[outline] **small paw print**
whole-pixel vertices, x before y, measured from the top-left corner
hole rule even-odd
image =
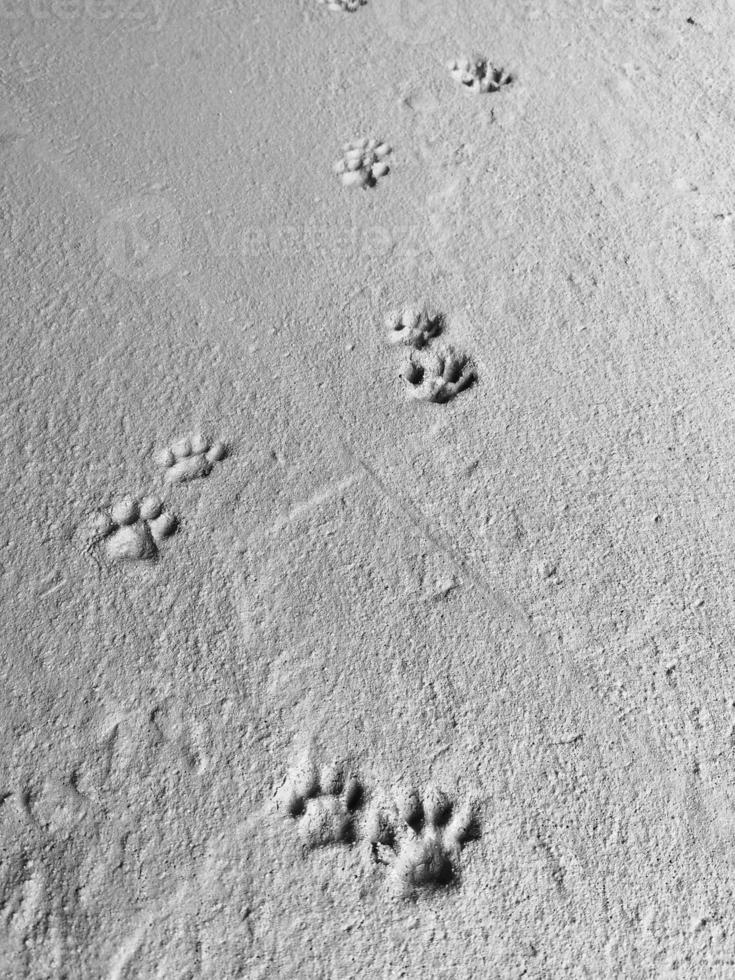
[[[384,321],[387,332],[387,339],[389,343],[395,345],[400,344],[419,349],[424,347],[443,330],[443,318],[441,314],[422,308],[409,308],[402,311],[392,310],[386,316]]]
[[[327,10],[338,12],[354,12],[367,3],[367,0],[317,0],[317,3],[322,6],[326,6]]]
[[[162,501],[156,496],[148,496],[139,501],[133,497],[125,497],[115,503],[109,513],[98,513],[93,520],[93,543],[103,543],[106,555],[111,560],[152,560],[157,558],[162,542],[173,534],[176,528],[176,518],[164,510]]]
[[[211,471],[215,463],[225,458],[227,450],[223,442],[210,443],[201,435],[182,438],[158,455],[157,460],[165,469],[165,480],[169,483],[181,483],[207,476]]]
[[[469,357],[449,346],[433,350],[423,357],[418,356],[412,351],[401,372],[411,397],[437,403],[446,403],[475,382],[477,377],[476,368]]]
[[[477,56],[471,58],[464,57],[449,61],[447,65],[452,76],[465,87],[477,93],[487,93],[496,92],[513,81],[512,76],[503,69],[496,68],[483,57]]]
[[[345,187],[360,187],[365,188],[375,186],[378,179],[384,176],[390,171],[386,159],[392,153],[392,148],[387,144],[374,139],[363,138],[359,140],[346,143],[343,147],[343,155],[334,165],[334,170]]]
[[[371,843],[375,860],[389,865],[389,882],[393,892],[402,897],[409,896],[419,889],[446,887],[458,880],[460,852],[466,843],[480,835],[474,806],[469,803],[457,809],[448,796],[434,787],[428,787],[421,800],[416,790],[405,788],[396,791],[394,805],[387,808],[374,807],[368,815],[365,825],[365,838]]]
[[[299,834],[306,847],[314,848],[341,843],[351,843],[356,839],[357,814],[363,800],[363,789],[357,778],[341,763],[325,765],[318,773],[314,764],[307,763],[292,771],[277,796],[277,806],[289,817],[297,821]]]

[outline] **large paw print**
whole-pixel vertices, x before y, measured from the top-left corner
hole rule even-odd
[[[161,543],[173,534],[176,528],[176,518],[164,510],[162,501],[156,496],[147,496],[140,501],[132,497],[126,497],[116,502],[108,513],[99,513],[94,520],[94,542],[103,542],[108,559],[115,560],[151,560],[157,558]]]
[[[512,76],[502,69],[496,68],[482,56],[476,56],[472,58],[465,57],[449,61],[447,65],[453,77],[465,87],[477,93],[487,93],[496,92],[513,81]]]
[[[437,403],[446,403],[475,382],[477,377],[476,368],[469,357],[449,346],[428,352],[422,359],[412,352],[402,369],[402,375],[407,385],[410,397]]]
[[[395,345],[399,344],[408,346],[418,349],[425,347],[430,341],[441,333],[444,325],[442,314],[422,308],[409,308],[402,311],[392,310],[385,317],[385,324],[388,342]]]
[[[378,179],[389,173],[389,167],[385,159],[392,153],[392,148],[387,144],[376,139],[362,139],[346,143],[343,147],[343,157],[334,163],[334,170],[345,187],[373,187]]]
[[[388,808],[374,807],[368,815],[365,827],[365,836],[372,846],[375,859],[389,865],[389,882],[396,894],[405,898],[419,889],[445,887],[455,882],[459,874],[459,859],[462,848],[469,841],[479,836],[479,827],[474,807],[469,803],[457,809],[445,794],[433,787],[428,787],[421,800],[416,790],[404,788],[396,792],[394,805]]]
[[[293,770],[278,794],[277,804],[287,815],[298,822],[298,830],[302,840],[307,847],[312,848],[354,841],[356,836],[357,814],[363,799],[363,789],[356,777],[341,763],[327,764],[318,772],[310,762]]]
[[[316,0],[321,6],[325,6],[328,10],[337,12],[341,11],[346,12],[354,12],[367,3],[367,0]]]
[[[211,443],[200,435],[182,438],[158,455],[158,462],[165,467],[165,481],[171,483],[181,483],[207,476],[211,471],[215,463],[225,458],[227,451],[226,445],[222,442]]]

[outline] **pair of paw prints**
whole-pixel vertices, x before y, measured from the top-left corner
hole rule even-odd
[[[343,156],[335,162],[333,169],[345,187],[359,187],[363,188],[374,187],[378,179],[389,173],[389,167],[386,159],[392,152],[392,148],[384,142],[374,139],[364,138],[346,143],[343,147]]]
[[[465,87],[476,93],[489,93],[496,92],[513,81],[512,76],[503,69],[494,67],[487,59],[481,56],[475,56],[471,58],[464,57],[448,61],[447,66],[453,78]]]
[[[162,498],[156,494],[141,498],[126,496],[117,500],[108,510],[99,512],[91,519],[88,543],[89,547],[101,546],[107,559],[113,562],[124,561],[153,561],[159,557],[163,542],[175,533],[178,523],[176,517],[166,510]],[[211,443],[200,435],[182,438],[157,455],[157,460],[164,470],[163,478],[166,484],[177,484],[207,476],[217,462],[225,458],[227,450],[223,442]]]
[[[423,307],[390,312],[385,319],[388,343],[401,344],[411,349],[401,371],[410,398],[439,403],[447,403],[477,380],[476,367],[469,356],[446,344],[436,347],[431,343],[444,330],[444,317]]]
[[[460,853],[465,844],[479,836],[479,825],[475,808],[470,802],[458,808],[449,797],[435,786],[428,786],[421,797],[414,788],[400,787],[394,792],[393,801],[386,806],[376,805],[369,811],[365,827],[366,837],[372,847],[375,860],[389,866],[389,880],[392,890],[400,896],[406,896],[418,889],[448,886],[458,881]]]
[[[413,788],[399,786],[388,804],[374,802],[365,810],[365,790],[357,777],[343,763],[329,764],[318,771],[310,762],[292,770],[277,795],[277,807],[290,819],[296,821],[299,835],[308,849],[332,845],[362,843],[368,846],[375,863],[388,866],[388,886],[398,897],[408,897],[419,890],[451,886],[459,880],[460,854],[465,844],[479,836],[479,825],[475,805],[466,804],[458,808],[446,794],[432,786],[427,787],[422,796]]]
[[[354,12],[367,3],[367,0],[317,0],[318,4],[326,7],[329,11],[340,12]]]

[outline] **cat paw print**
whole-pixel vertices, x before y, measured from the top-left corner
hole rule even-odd
[[[107,556],[112,561],[132,560],[137,561],[152,560],[158,557],[160,545],[176,531],[176,518],[166,511],[160,498],[156,496],[149,496],[139,500],[129,496],[117,501],[108,512],[99,513],[94,517],[92,532],[93,543],[101,543]]]
[[[224,459],[227,454],[226,445],[222,442],[211,443],[201,435],[182,438],[157,455],[157,460],[165,469],[165,481],[169,483],[181,483],[208,476],[215,463]]]
[[[297,821],[299,835],[306,847],[311,849],[341,843],[351,843],[356,839],[358,814],[363,798],[363,788],[358,779],[341,763],[327,764],[319,772],[311,762],[292,770],[277,796],[277,806],[290,818]]]
[[[471,58],[464,57],[452,60],[446,63],[452,77],[465,87],[476,93],[489,93],[496,92],[513,81],[512,76],[504,70],[493,66],[488,60],[480,56],[475,56]]]
[[[407,897],[422,889],[434,889],[455,884],[459,877],[461,851],[466,843],[479,837],[479,827],[475,807],[470,802],[458,808],[447,795],[434,787],[428,787],[421,798],[416,790],[402,787],[396,791],[393,806],[372,808],[368,814],[364,829],[365,837],[372,847],[375,860],[388,865],[390,887],[399,897]]]
[[[362,139],[349,142],[343,145],[343,155],[334,165],[334,170],[345,187],[359,187],[366,188],[375,186],[377,180],[389,173],[389,167],[386,159],[392,152],[392,148],[387,144],[376,139]]]
[[[390,344],[410,346],[415,349],[421,349],[442,332],[444,325],[443,317],[440,313],[422,307],[418,308],[408,308],[402,311],[392,310],[386,316],[384,321],[387,333],[387,339]]]
[[[367,0],[317,0],[318,4],[327,8],[327,10],[337,12],[354,12],[367,3]]]
[[[477,378],[476,366],[467,355],[457,351],[453,347],[447,346],[430,352],[421,357],[412,351],[404,365],[401,374],[407,386],[410,397],[436,403],[447,403],[474,383]]]

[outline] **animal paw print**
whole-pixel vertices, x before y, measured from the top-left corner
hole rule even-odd
[[[476,368],[469,357],[450,346],[428,352],[426,356],[420,358],[412,351],[402,370],[402,375],[408,387],[409,395],[414,398],[442,404],[448,402],[475,382],[477,377]]]
[[[227,453],[226,445],[222,442],[209,443],[201,434],[196,436],[182,438],[158,455],[158,462],[165,467],[165,480],[169,483],[181,483],[207,476],[211,471],[215,463],[224,459]]]
[[[386,159],[392,152],[392,148],[387,144],[378,140],[364,138],[359,140],[346,143],[343,147],[343,157],[334,163],[334,170],[345,187],[360,187],[365,188],[375,186],[378,179],[384,176],[390,171]]]
[[[444,325],[442,315],[434,311],[430,311],[424,307],[420,308],[409,308],[402,311],[394,310],[387,314],[384,321],[387,332],[388,343],[395,345],[401,344],[417,349],[425,347],[430,341],[441,333]]]
[[[148,496],[139,501],[132,497],[125,497],[115,503],[109,513],[100,513],[94,518],[93,537],[94,542],[104,542],[104,548],[109,560],[152,560],[157,558],[162,542],[173,534],[176,528],[176,518],[164,510],[162,500],[156,496]]]
[[[458,880],[460,853],[467,842],[480,836],[474,805],[468,803],[457,809],[448,796],[434,787],[427,787],[422,800],[414,789],[402,788],[396,791],[394,805],[388,808],[374,807],[368,815],[365,826],[365,835],[372,848],[376,860],[389,866],[389,882],[393,892],[402,897],[407,897],[419,890],[449,886]]]
[[[341,11],[346,12],[354,12],[367,3],[367,0],[316,0],[321,6],[325,6],[328,10],[337,12]]]
[[[356,838],[357,814],[363,800],[363,789],[357,778],[340,763],[327,764],[318,772],[310,762],[292,771],[278,794],[277,804],[289,817],[298,821],[298,832],[305,846],[311,849],[339,843],[352,843]]]
[[[471,58],[465,57],[449,61],[447,65],[452,76],[465,87],[477,93],[487,93],[496,92],[513,81],[512,76],[502,69],[496,68],[482,56],[475,56]]]

